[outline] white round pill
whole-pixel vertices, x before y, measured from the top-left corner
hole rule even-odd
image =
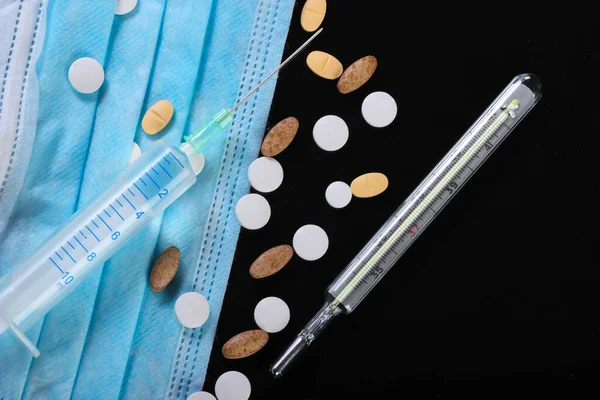
[[[83,57],[73,62],[70,67],[68,73],[68,78],[73,88],[80,93],[88,94],[97,91],[101,86],[104,81],[104,70],[100,63],[94,59],[89,57]]]
[[[203,295],[197,292],[188,292],[181,295],[177,300],[174,307],[176,316],[181,325],[187,328],[196,328],[202,326],[208,319],[210,312],[209,303]]]
[[[130,155],[129,164],[131,164],[137,160],[141,155],[142,153],[141,149],[137,143],[135,142],[133,142],[132,150]]]
[[[370,94],[363,100],[361,111],[366,122],[373,127],[385,127],[392,123],[397,114],[397,105],[393,97],[386,92],[378,91]]]
[[[211,394],[207,392],[201,391],[200,392],[196,392],[187,397],[187,400],[216,400],[216,398]]]
[[[317,145],[322,149],[326,151],[335,151],[341,149],[347,142],[349,135],[349,128],[343,119],[334,115],[326,115],[318,120],[313,127],[313,137]]]
[[[254,316],[256,324],[263,330],[269,333],[275,333],[279,332],[285,328],[289,322],[290,318],[290,311],[288,305],[281,299],[277,297],[268,297],[261,300],[255,307]]]
[[[350,186],[345,183],[340,181],[337,181],[332,183],[327,187],[325,195],[327,201],[332,207],[337,208],[343,208],[349,204],[352,198],[352,192]]]
[[[329,244],[329,240],[327,234],[321,227],[312,224],[308,224],[297,230],[293,238],[293,247],[297,255],[301,258],[307,261],[313,261],[322,257],[327,251]]]
[[[236,216],[240,224],[245,228],[251,230],[259,229],[265,226],[269,220],[271,215],[271,209],[269,203],[263,196],[254,193],[243,196],[238,202],[236,206]]]
[[[267,193],[274,191],[282,184],[284,174],[282,166],[278,161],[270,157],[260,157],[251,164],[248,170],[248,176],[251,186],[256,190],[260,192]]]
[[[228,371],[220,376],[215,383],[215,393],[218,399],[219,400],[245,400],[249,399],[251,392],[251,384],[247,377],[243,374],[237,371]]]
[[[136,7],[138,0],[117,0],[117,4],[115,12],[115,14],[119,15],[123,15],[128,13],[130,12]]]

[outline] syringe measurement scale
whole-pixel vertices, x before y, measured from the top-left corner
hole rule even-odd
[[[137,233],[196,182],[196,175],[201,171],[204,160],[201,154],[207,144],[232,121],[234,111],[309,44],[322,30],[321,28],[232,107],[223,109],[204,127],[184,137],[185,142],[177,148],[159,140],[119,176],[116,181],[91,203],[73,215],[63,227],[57,229],[38,250],[14,267],[0,278],[0,335],[8,329],[37,357],[39,352],[23,332],[30,328],[92,272],[122,247],[126,241]]]

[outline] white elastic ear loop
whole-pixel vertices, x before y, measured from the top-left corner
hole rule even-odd
[[[39,358],[40,354],[39,350],[35,346],[25,335],[17,326],[11,319],[0,313],[0,318],[4,320],[8,325],[10,329],[17,339],[21,341],[32,354],[35,358]]]

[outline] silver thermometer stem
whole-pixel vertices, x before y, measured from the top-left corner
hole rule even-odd
[[[271,373],[277,377],[281,376],[288,368],[296,357],[308,347],[336,315],[352,312],[406,251],[410,246],[502,142],[541,98],[541,83],[535,75],[523,74],[514,78],[480,117],[385,223],[366,245],[333,282],[327,290],[325,304],[296,337],[292,343],[271,368]]]

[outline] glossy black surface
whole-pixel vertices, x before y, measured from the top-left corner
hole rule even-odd
[[[583,20],[547,19],[516,4],[495,4],[487,9],[440,9],[432,3],[392,5],[387,1],[330,0],[322,34],[310,49],[330,52],[346,66],[370,53],[380,61],[374,77],[358,91],[342,96],[333,82],[320,79],[307,68],[304,55],[281,71],[267,129],[289,115],[300,119],[300,131],[291,146],[277,157],[286,173],[282,187],[266,196],[273,210],[269,225],[258,231],[241,232],[204,388],[212,393],[219,374],[231,369],[245,373],[253,383],[253,399],[358,399],[543,398],[549,395],[565,398],[596,398],[600,391],[595,383],[600,372],[600,271],[597,258],[597,162],[599,45],[597,31]],[[283,379],[275,380],[268,373],[269,366],[322,305],[326,287],[516,74],[534,72],[542,81],[545,96],[353,314],[338,317]],[[272,335],[265,349],[244,360],[225,360],[219,350],[232,335],[255,327],[253,312],[255,304],[266,296],[281,296],[291,307],[292,318],[286,330]],[[319,224],[329,233],[330,247],[325,257],[313,263],[295,257],[280,273],[257,282],[247,272],[257,255],[278,244],[290,244],[295,230],[307,223]],[[328,206],[323,195],[328,184],[339,179],[348,182],[360,174],[375,171],[386,173],[391,183],[386,193],[373,199],[356,199],[339,211]],[[388,91],[398,102],[399,114],[393,125],[380,130],[368,126],[359,113],[363,97],[376,90]],[[312,138],[312,125],[324,114],[339,114],[350,126],[350,139],[344,148],[333,154],[318,149]],[[296,4],[285,56],[310,36],[300,28],[301,1]]]

